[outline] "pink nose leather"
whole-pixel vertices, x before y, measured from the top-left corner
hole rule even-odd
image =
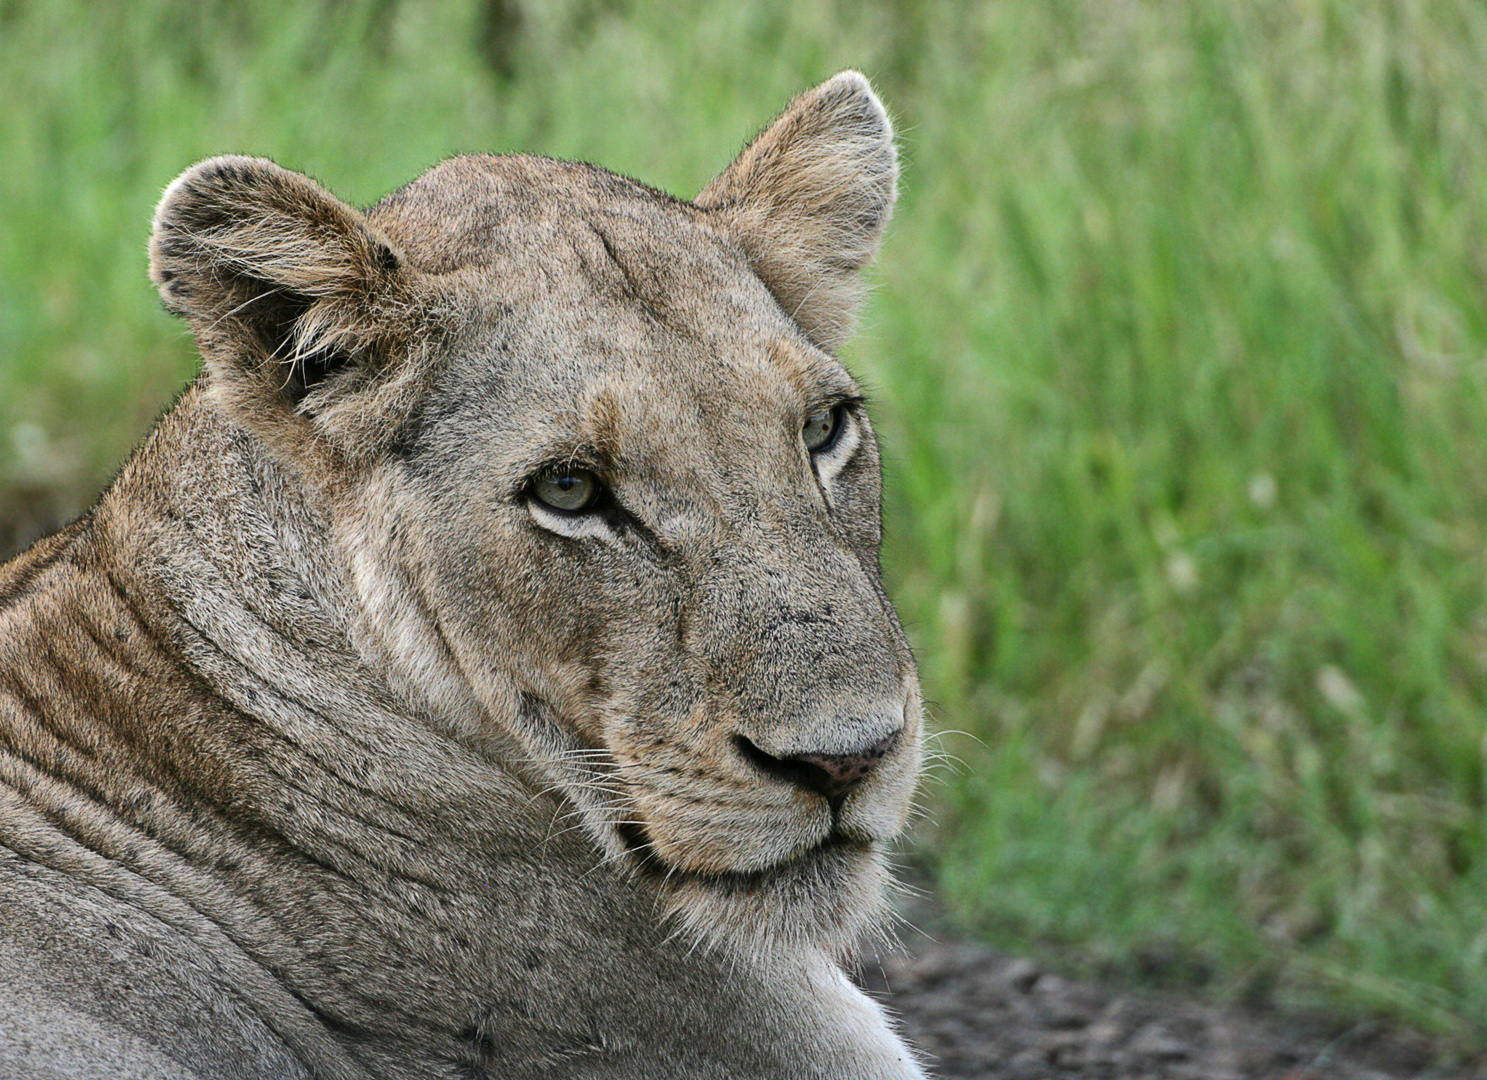
[[[809,768],[801,771],[800,782],[835,803],[870,774],[879,761],[895,746],[900,734],[895,732],[866,749],[857,753],[838,755],[812,753],[793,756],[784,761],[801,763]]]

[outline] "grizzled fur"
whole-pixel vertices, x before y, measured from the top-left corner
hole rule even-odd
[[[198,339],[205,368],[88,516],[0,570],[0,1078],[817,1078],[902,1080],[922,1073],[877,1006],[850,985],[839,964],[881,914],[885,848],[902,828],[919,767],[921,724],[915,666],[878,576],[880,474],[872,431],[853,380],[828,351],[841,340],[895,196],[896,166],[889,120],[862,76],[848,71],[799,98],[692,204],[594,167],[521,156],[453,158],[361,213],[308,179],[259,158],[219,157],[191,168],[164,192],[150,245],[152,279]],[[581,513],[553,509],[533,489],[553,467],[600,477],[606,494]],[[856,761],[850,790],[824,788],[817,762]],[[811,450],[801,435],[822,414],[838,418],[836,438]]]

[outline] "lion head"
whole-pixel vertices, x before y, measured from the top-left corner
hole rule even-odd
[[[836,357],[895,197],[897,164],[888,117],[861,75],[847,71],[799,98],[691,203],[595,167],[524,156],[463,156],[445,162],[363,212],[269,160],[223,157],[192,167],[164,193],[151,242],[152,274],[168,307],[189,320],[204,353],[206,397],[290,470],[328,518],[347,599],[347,632],[411,709],[555,800],[554,828],[583,828],[613,864],[706,939],[755,947],[844,947],[879,910],[886,847],[903,828],[920,764],[921,712],[914,660],[879,578],[880,467],[863,393]]]

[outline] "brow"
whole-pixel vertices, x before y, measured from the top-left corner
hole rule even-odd
[[[811,406],[858,402],[862,400],[861,392],[844,368],[824,355],[801,347],[793,342],[781,338],[770,345],[769,357],[802,400]]]

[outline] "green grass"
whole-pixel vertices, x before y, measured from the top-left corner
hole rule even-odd
[[[1139,973],[1157,958],[1224,993],[1311,1000],[1398,1018],[1487,1047],[1487,79],[1487,10],[1473,2],[1121,3],[1067,0],[843,4],[523,2],[515,29],[478,4],[83,5],[8,1],[0,15],[0,509],[38,486],[89,493],[194,367],[188,339],[158,308],[144,274],[145,231],[157,192],[192,160],[226,150],[270,155],[365,203],[452,151],[522,149],[593,160],[691,195],[791,93],[847,65],[870,72],[899,121],[906,166],[902,203],[850,361],[875,389],[890,469],[888,570],[922,662],[946,746],[965,763],[936,787],[935,871],[959,915],[1004,945],[1048,945]]]

